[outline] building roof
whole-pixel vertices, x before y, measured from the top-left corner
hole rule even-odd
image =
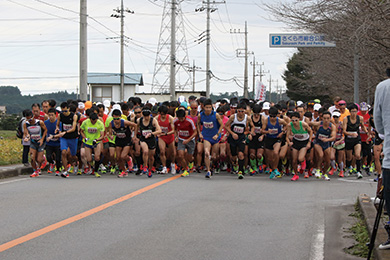
[[[120,83],[120,74],[118,73],[88,73],[88,79],[87,77],[88,84],[93,84],[112,85],[119,85]],[[125,73],[124,76],[124,84],[127,85],[138,85],[143,86],[143,77],[141,73]]]

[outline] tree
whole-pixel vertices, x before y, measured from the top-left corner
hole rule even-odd
[[[333,95],[339,95],[352,102],[354,81],[353,74],[353,62],[355,54],[360,57],[360,98],[365,100],[370,90],[370,96],[373,97],[376,84],[385,78],[385,71],[388,66],[387,59],[390,53],[390,38],[388,32],[388,28],[390,24],[390,6],[387,1],[369,0],[356,1],[352,0],[296,0],[291,2],[266,5],[266,7],[273,17],[272,19],[286,23],[289,27],[295,31],[314,33],[323,33],[336,42],[336,48],[305,48],[306,73],[311,76],[306,81],[307,85],[317,86]]]

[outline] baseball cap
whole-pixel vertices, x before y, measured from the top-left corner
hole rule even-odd
[[[313,111],[318,111],[322,106],[319,104],[315,104],[313,108],[315,110]]]
[[[340,105],[346,105],[346,101],[342,100],[341,100],[337,103]]]
[[[334,111],[332,114],[333,118],[335,116],[340,117],[341,115],[342,114],[338,111]]]
[[[153,98],[153,97],[149,99],[148,103],[152,104],[154,106],[157,102],[156,98]]]
[[[314,106],[315,102],[312,100],[311,100],[307,102],[307,105],[310,106]]]
[[[186,101],[185,96],[179,96],[178,99],[179,103],[185,102]]]
[[[84,103],[83,102],[79,102],[78,105],[79,110],[80,109],[84,109],[85,107]]]
[[[270,108],[270,103],[268,102],[264,102],[263,105],[262,109],[265,110],[269,110]]]
[[[361,102],[360,105],[360,110],[363,111],[368,111],[369,109],[369,108],[366,102]]]
[[[303,101],[297,101],[297,106],[301,106],[303,103]]]
[[[320,104],[322,102],[318,99],[314,99],[314,102],[318,104]]]

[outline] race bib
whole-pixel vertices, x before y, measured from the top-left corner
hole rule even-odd
[[[244,133],[244,127],[240,126],[234,126],[233,131],[234,132],[238,134],[240,134]]]
[[[328,135],[320,134],[317,136],[322,139],[324,138],[328,138]]]
[[[164,133],[168,133],[169,131],[168,127],[161,127],[162,132]]]
[[[152,130],[144,130],[143,129],[142,134],[144,137],[147,136],[147,135],[152,133]]]
[[[189,137],[189,131],[181,130],[179,130],[179,135],[185,137]]]
[[[91,134],[93,134],[97,133],[97,128],[88,128],[87,132]]]
[[[214,126],[213,122],[203,122],[203,126],[206,128],[210,128],[209,129],[214,127]]]
[[[41,139],[41,136],[38,134],[31,134],[30,137],[31,139],[37,141]]]
[[[72,124],[63,124],[63,130],[66,131],[72,129]]]
[[[124,133],[117,133],[116,136],[118,138],[126,138],[126,134]]]
[[[277,128],[273,128],[268,130],[270,131],[269,134],[271,135],[275,135],[279,133]]]
[[[261,129],[263,128],[259,127],[255,127],[254,130],[255,134],[261,134]]]

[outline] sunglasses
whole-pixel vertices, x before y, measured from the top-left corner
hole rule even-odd
[[[269,115],[270,118],[274,118],[278,116],[275,115]]]
[[[313,106],[314,106],[314,103],[308,103],[308,105]]]
[[[134,112],[134,114],[140,114],[142,112]]]
[[[293,119],[292,122],[298,122],[300,120],[297,119]]]
[[[199,107],[191,107],[191,109],[197,109]]]
[[[62,112],[68,112],[70,110],[62,110]]]
[[[114,117],[113,120],[120,120],[122,118],[120,117]]]
[[[237,112],[241,113],[245,113],[245,110],[238,110]]]
[[[343,106],[347,104],[345,103],[342,103],[338,105]]]
[[[332,116],[335,118],[339,118],[339,116]]]
[[[236,109],[238,107],[234,106],[230,106],[231,109]]]

